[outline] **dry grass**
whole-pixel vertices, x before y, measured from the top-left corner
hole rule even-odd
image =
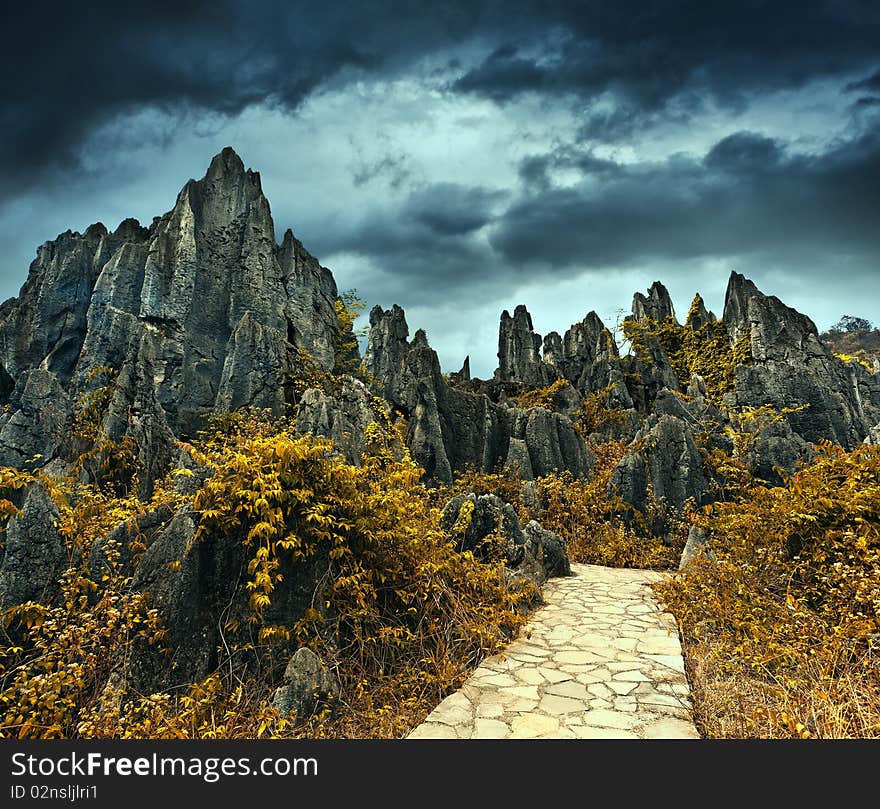
[[[811,738],[832,739],[880,737],[880,691],[878,687],[878,667],[880,660],[876,652],[865,653],[861,659],[844,665],[830,678],[828,668],[805,656],[796,672],[783,680],[767,672],[762,677],[744,667],[730,671],[729,650],[723,642],[713,646],[696,643],[686,635],[684,646],[686,667],[694,702],[694,718],[701,735],[710,738]]]

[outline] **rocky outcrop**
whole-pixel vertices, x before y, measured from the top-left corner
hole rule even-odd
[[[496,372],[496,378],[503,382],[520,382],[528,388],[536,388],[546,386],[557,377],[555,370],[544,362],[541,357],[542,337],[534,332],[531,316],[524,305],[520,305],[515,308],[512,318],[506,309],[502,314],[500,322],[498,355],[499,367]]]
[[[526,542],[515,509],[494,494],[478,496],[474,494],[461,494],[453,498],[444,506],[439,527],[450,536],[459,552],[471,552],[479,558],[490,556],[492,552],[484,546],[485,539],[494,537],[503,543],[503,551],[509,566],[516,566],[522,561]]]
[[[571,572],[570,562],[564,540],[558,535],[544,528],[536,520],[530,520],[523,529],[526,540],[527,554],[537,560],[547,578],[570,576]]]
[[[451,482],[454,472],[470,468],[488,472],[507,464],[517,463],[525,477],[545,475],[552,471],[568,470],[581,477],[593,467],[591,454],[567,417],[538,407],[525,410],[491,401],[487,395],[463,389],[446,381],[441,374],[439,362],[423,331],[417,331],[410,343],[404,311],[397,305],[386,311],[377,306],[371,311],[369,340],[364,364],[377,394],[408,419],[407,443],[416,461],[424,467],[428,476],[442,482]]]
[[[507,567],[520,579],[539,586],[548,578],[572,574],[564,540],[554,533],[545,529],[532,519],[523,530],[513,507],[495,495],[460,494],[448,501],[442,512],[440,526],[449,536],[460,552],[471,552],[478,558],[491,559],[500,551],[504,556]],[[498,544],[486,544],[494,540]]]
[[[368,425],[377,421],[377,415],[374,408],[380,405],[375,401],[364,383],[349,376],[340,378],[337,390],[331,393],[318,389],[309,389],[304,392],[297,408],[296,427],[299,433],[309,433],[331,439],[348,462],[356,465],[360,463],[360,457],[366,446],[366,430]]]
[[[609,489],[640,511],[645,511],[648,504],[649,487],[656,505],[680,511],[689,500],[698,503],[709,486],[702,467],[702,460],[691,430],[686,421],[673,415],[651,416],[636,438],[633,447],[620,462],[612,475]],[[653,526],[656,533],[662,533],[662,525]]]
[[[215,156],[204,178],[186,183],[172,210],[145,228],[128,219],[112,234],[102,225],[91,226],[83,235],[68,232],[40,248],[19,297],[0,306],[0,362],[15,386],[8,394],[9,411],[0,422],[0,460],[18,464],[38,451],[47,459],[59,449],[50,438],[69,417],[76,401],[99,384],[95,377],[104,366],[120,370],[105,428],[114,435],[129,434],[137,438],[147,494],[150,482],[167,464],[170,436],[192,434],[209,412],[229,410],[246,405],[283,413],[285,377],[294,351],[307,350],[318,369],[332,369],[338,323],[334,306],[338,294],[332,277],[288,231],[278,246],[268,202],[262,192],[259,174],[246,169],[232,148]],[[42,406],[49,399],[55,409]]]
[[[724,314],[724,323],[732,341],[748,338],[751,362],[737,367],[735,390],[728,398],[730,406],[760,407],[769,404],[779,411],[785,408],[806,408],[786,416],[793,432],[807,443],[825,439],[851,450],[865,439],[873,425],[880,421],[880,376],[870,373],[858,363],[846,363],[840,360],[820,341],[816,327],[810,319],[782,303],[778,298],[762,294],[752,282],[733,272],[727,290]]]
[[[319,709],[332,710],[340,692],[338,680],[323,664],[318,656],[312,650],[301,646],[291,658],[284,671],[283,684],[273,692],[272,703],[284,717],[292,713],[300,720],[310,717]]]
[[[59,510],[40,483],[33,483],[27,491],[20,515],[11,517],[5,530],[5,549],[0,566],[0,610],[29,601],[48,603],[59,590],[59,578],[71,563],[65,541],[56,526],[59,515]]]

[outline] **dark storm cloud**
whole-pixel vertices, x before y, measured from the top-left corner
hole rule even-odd
[[[507,100],[527,91],[577,94],[588,98],[610,90],[619,101],[616,111],[593,113],[587,123],[608,137],[622,128],[632,127],[646,111],[687,107],[708,94],[729,104],[758,89],[797,85],[816,77],[863,70],[877,56],[879,9],[874,2],[747,2],[724,5],[693,0],[648,4],[640,2],[521,2],[514,5],[498,0],[461,0],[419,5],[401,0],[381,0],[372,3],[250,2],[243,0],[168,0],[143,4],[93,3],[47,3],[34,0],[5,15],[2,38],[4,70],[0,72],[0,193],[14,194],[27,184],[39,182],[45,170],[77,168],[80,145],[94,130],[121,113],[145,107],[235,115],[254,103],[277,104],[292,109],[321,87],[362,75],[393,76],[432,54],[449,65],[462,63],[446,52],[464,42],[473,42],[485,56],[453,85],[458,91]]]
[[[561,151],[539,166],[544,178],[543,187],[532,182],[529,192],[499,217],[490,242],[506,261],[520,265],[554,265],[558,267],[624,266],[659,259],[686,259],[760,253],[786,257],[787,265],[797,265],[798,258],[813,252],[813,263],[804,266],[803,272],[822,272],[816,254],[875,256],[880,248],[877,212],[880,208],[880,133],[872,129],[819,155],[792,153],[777,141],[752,132],[737,132],[716,143],[701,160],[675,155],[662,162],[610,166],[588,154],[579,164],[576,151]],[[585,179],[574,186],[556,187],[547,180],[552,168],[579,166]],[[524,163],[523,174],[533,182],[537,172],[535,160]]]
[[[485,240],[478,237],[478,232],[493,221],[493,210],[510,195],[495,190],[447,183],[438,183],[421,188],[407,195],[399,204],[387,210],[372,212],[362,219],[340,229],[324,231],[313,244],[319,253],[351,252],[369,259],[374,271],[370,290],[378,300],[400,301],[400,287],[406,287],[405,298],[413,303],[431,300],[441,290],[476,286],[485,280],[494,285],[499,278],[497,258]]]
[[[21,4],[4,18],[2,40],[4,68],[0,73],[0,184],[0,193],[13,194],[48,170],[77,168],[79,146],[90,133],[119,114],[151,105],[164,110],[187,110],[235,115],[254,103],[278,104],[294,110],[312,91],[347,74],[381,73],[463,37],[482,24],[492,26],[494,3],[448,2],[420,9],[399,0],[374,3],[248,2],[244,0],[179,0],[142,4],[94,3],[48,3],[36,1]]]
[[[701,0],[664,3],[631,2],[571,4],[550,11],[531,37],[499,47],[455,82],[455,89],[504,102],[535,91],[544,95],[570,95],[587,102],[609,92],[617,100],[614,109],[592,113],[585,127],[595,137],[613,138],[660,111],[678,117],[710,100],[737,109],[753,94],[800,86],[816,78],[849,74],[874,64],[880,42],[880,7],[871,2],[773,2],[707,3]]]
[[[874,74],[858,81],[851,82],[845,86],[846,91],[866,91],[880,94],[880,68]]]
[[[405,216],[426,227],[434,234],[441,236],[457,236],[467,234],[480,229],[491,221],[493,204],[506,195],[499,192],[477,187],[470,187],[449,183],[438,183],[412,193],[405,204]]]

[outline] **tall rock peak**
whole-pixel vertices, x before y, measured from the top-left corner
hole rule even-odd
[[[223,177],[229,178],[243,176],[247,173],[243,162],[233,148],[229,147],[224,147],[212,160],[209,166],[206,176],[210,179],[215,179]]]
[[[637,320],[649,319],[659,322],[669,318],[677,322],[671,297],[665,286],[660,281],[655,281],[649,289],[647,296],[638,292],[634,295],[632,306],[632,317]]]
[[[19,297],[5,304],[0,314],[0,367],[14,387],[8,394],[11,412],[0,415],[0,464],[39,453],[51,461],[54,449],[44,444],[48,434],[63,435],[63,429],[22,432],[18,424],[32,423],[47,399],[58,402],[53,412],[63,424],[71,403],[94,387],[95,369],[106,366],[119,371],[106,429],[141,437],[139,452],[149,477],[159,474],[172,436],[193,432],[208,413],[248,405],[282,412],[285,406],[285,384],[296,349],[306,349],[321,370],[333,369],[338,320],[335,311],[336,287],[331,275],[291,236],[287,253],[276,245],[272,217],[256,172],[248,171],[235,151],[228,147],[213,159],[203,179],[187,182],[172,209],[144,229],[135,219],[124,220],[112,234],[99,222],[81,235],[70,231],[40,248]]]
[[[534,332],[531,315],[523,304],[515,308],[512,318],[507,310],[503,311],[500,319],[498,349],[499,367],[495,374],[501,382],[518,382],[532,388],[546,385],[556,377],[555,370],[541,359],[542,337]]]

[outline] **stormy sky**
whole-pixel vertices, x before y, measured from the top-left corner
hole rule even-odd
[[[334,274],[340,289],[356,288],[369,305],[404,305],[411,331],[424,327],[446,370],[456,370],[469,352],[474,373],[489,376],[495,367],[500,310],[525,302],[540,333],[564,329],[592,309],[612,325],[630,305],[632,293],[662,279],[683,316],[695,291],[720,314],[728,275],[733,268],[812,317],[822,330],[847,313],[880,322],[880,4],[865,2],[521,2],[486,0],[418,4],[391,0],[343,3],[172,0],[121,10],[118,3],[46,4],[36,0],[19,6],[4,19],[0,81],[0,298],[17,294],[38,245],[68,228],[81,231],[97,220],[112,228],[129,215],[146,222],[169,209],[186,179],[202,176],[214,153],[231,144],[250,167],[260,171],[279,237],[288,226]]]

